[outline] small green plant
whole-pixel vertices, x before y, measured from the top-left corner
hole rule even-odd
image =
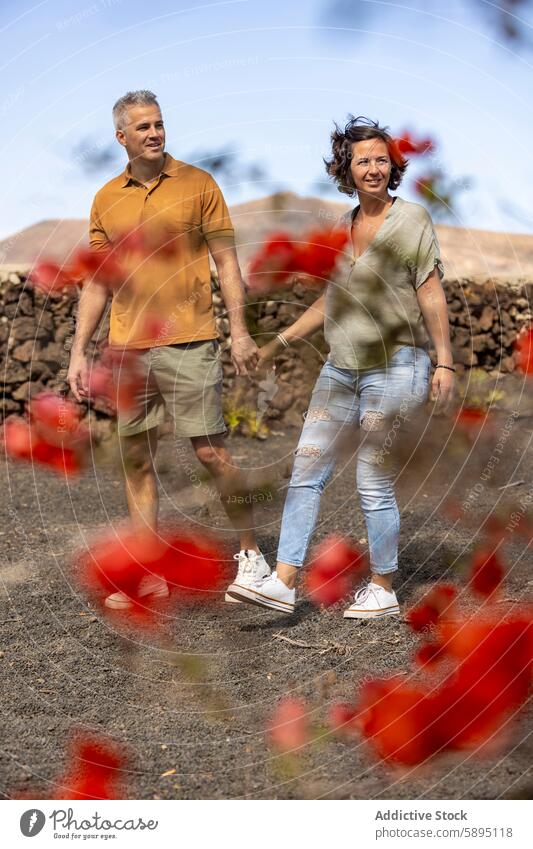
[[[489,375],[481,369],[471,369],[466,376],[466,380],[461,383],[459,392],[464,404],[468,406],[486,410],[505,397],[505,393],[493,385],[493,381]]]
[[[269,429],[256,410],[243,400],[242,393],[238,392],[227,396],[223,405],[224,416],[231,436],[238,432],[245,436],[260,439],[266,439],[269,433]]]

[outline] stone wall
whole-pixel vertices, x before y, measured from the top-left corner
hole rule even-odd
[[[76,298],[66,292],[52,298],[35,291],[27,284],[24,272],[0,271],[0,355],[3,396],[1,416],[23,412],[26,400],[45,388],[58,391],[66,388],[65,381],[70,345],[75,325]],[[477,366],[492,375],[515,371],[513,344],[519,330],[532,319],[533,282],[467,278],[455,280],[446,280],[444,284],[449,305],[455,358],[459,371]],[[282,353],[276,363],[275,394],[259,385],[263,377],[235,378],[227,348],[222,347],[226,412],[232,422],[253,432],[259,397],[263,392],[264,421],[275,427],[275,423],[299,425],[309,397],[309,393],[326,352],[323,336],[318,333],[311,341],[296,344]],[[252,304],[247,308],[249,329],[260,344],[293,322],[317,296],[298,284],[281,297]],[[219,292],[215,291],[214,298],[221,343],[227,339],[229,324]],[[104,322],[92,344],[92,353],[97,353],[106,343],[108,323]],[[98,415],[107,416],[110,412],[104,403],[97,403],[94,408]]]

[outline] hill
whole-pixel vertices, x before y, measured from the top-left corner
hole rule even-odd
[[[453,278],[468,276],[519,278],[533,278],[533,235],[505,233],[438,225],[437,232],[448,277]],[[233,206],[231,212],[235,227],[241,261],[245,263],[268,233],[275,230],[301,232],[313,226],[331,223],[349,208],[348,204],[312,197],[301,197],[288,191]],[[87,221],[83,219],[58,219],[38,222],[0,242],[0,267],[26,268],[40,258],[48,258],[64,262],[76,247],[87,242]]]

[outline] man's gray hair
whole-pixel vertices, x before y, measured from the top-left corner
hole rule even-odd
[[[154,105],[159,107],[156,95],[152,92],[148,90],[129,91],[116,101],[112,111],[114,124],[116,130],[124,128],[124,119],[127,111],[131,106],[146,105]]]

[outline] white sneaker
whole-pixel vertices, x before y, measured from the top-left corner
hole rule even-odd
[[[228,593],[237,600],[269,608],[286,613],[293,613],[295,605],[295,588],[291,589],[282,581],[278,577],[275,570],[271,575],[252,584],[240,584],[236,582],[228,587]]]
[[[149,595],[155,600],[160,600],[169,596],[169,588],[167,582],[162,578],[156,575],[147,575],[140,580],[137,595],[138,598],[143,598]],[[110,595],[106,598],[104,603],[106,607],[118,610],[130,609],[133,605],[132,599],[124,593],[119,591]]]
[[[262,580],[271,575],[271,570],[262,553],[257,553],[252,550],[241,550],[239,553],[234,555],[234,559],[238,561],[238,569],[236,577],[232,585],[247,586]],[[229,595],[229,587],[225,597],[225,601],[231,603],[237,603],[242,600]]]
[[[366,619],[399,614],[400,610],[397,598],[394,591],[388,591],[376,583],[370,582],[356,592],[354,603],[349,608],[344,611],[344,618]]]

